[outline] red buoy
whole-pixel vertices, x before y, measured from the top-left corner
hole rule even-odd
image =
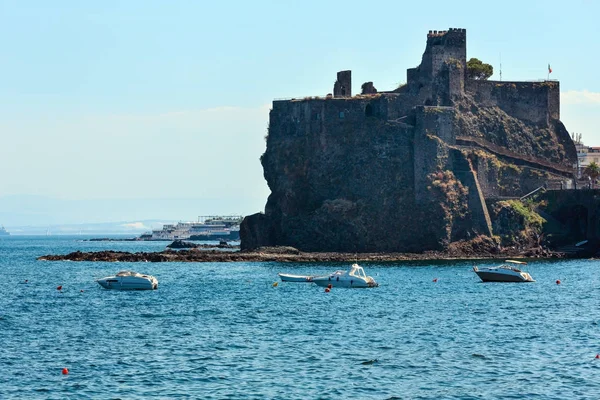
[[[331,289],[332,288],[332,284],[328,284],[327,288]]]
[[[434,278],[433,281],[433,282],[437,282],[438,280],[438,278]]]
[[[69,374],[69,370],[67,368],[63,368],[62,370],[62,374],[64,375],[68,375]]]
[[[325,292],[328,293],[332,290],[328,287],[326,289],[325,287]]]
[[[62,285],[59,285],[56,289],[59,291],[63,290],[62,289]]]
[[[560,280],[556,280],[556,284],[558,285],[562,283],[561,282]]]
[[[594,357],[597,359],[600,359],[600,354],[598,354]]]

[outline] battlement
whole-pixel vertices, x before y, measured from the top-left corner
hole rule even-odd
[[[427,45],[458,46],[465,46],[466,42],[466,29],[458,28],[449,28],[449,30],[438,31],[434,30],[430,30],[427,36]]]
[[[433,37],[440,37],[444,36],[450,32],[450,33],[455,34],[464,34],[466,37],[466,29],[458,28],[449,28],[449,30],[440,31],[434,30],[429,30],[428,34],[427,35],[428,38]]]

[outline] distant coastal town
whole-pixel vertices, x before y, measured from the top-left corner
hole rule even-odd
[[[169,224],[163,225],[162,229],[153,230],[140,236],[139,240],[158,241],[195,240],[199,241],[222,240],[240,240],[240,225],[243,219],[242,216],[231,215],[229,216],[203,216],[199,217],[197,222],[180,222],[176,224]]]

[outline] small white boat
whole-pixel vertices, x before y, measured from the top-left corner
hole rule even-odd
[[[312,282],[312,276],[296,275],[291,274],[277,273],[280,278],[282,282]]]
[[[331,284],[331,287],[360,288],[369,288],[378,286],[377,282],[371,277],[366,275],[363,268],[354,263],[349,271],[341,270],[336,271],[332,274],[320,276],[313,276],[311,281],[322,287],[327,287]]]
[[[101,286],[107,289],[124,290],[152,290],[158,288],[158,281],[154,276],[142,274],[131,271],[119,271],[116,275],[96,280]]]
[[[473,267],[474,272],[476,273],[483,282],[535,282],[531,275],[514,266],[515,265],[526,265],[527,263],[522,261],[506,260],[506,264],[494,267],[486,267],[478,268],[477,266]]]

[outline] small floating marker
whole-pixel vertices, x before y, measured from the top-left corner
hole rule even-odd
[[[372,365],[376,363],[378,363],[378,359],[371,359],[373,360],[369,360],[361,362],[362,365]]]
[[[28,282],[27,278],[24,282],[24,283],[28,283]]]
[[[85,290],[80,290],[81,293],[85,292],[83,291]]]
[[[561,284],[561,281],[560,280],[556,280],[556,284],[559,285]]]
[[[59,285],[59,287],[58,285],[56,289],[59,291],[63,290],[62,289],[62,285]]]
[[[433,282],[437,282],[438,280],[438,278],[434,278],[433,281]]]
[[[328,284],[327,288],[331,289],[332,288],[332,284]]]
[[[272,285],[273,287],[277,287],[278,286],[278,282],[274,282]]]
[[[328,293],[332,290],[328,287],[326,288],[325,289],[325,293]]]
[[[62,375],[67,375],[69,374],[69,370],[67,368],[63,368],[62,371]]]
[[[597,359],[600,359],[600,354],[598,354],[594,357]]]

